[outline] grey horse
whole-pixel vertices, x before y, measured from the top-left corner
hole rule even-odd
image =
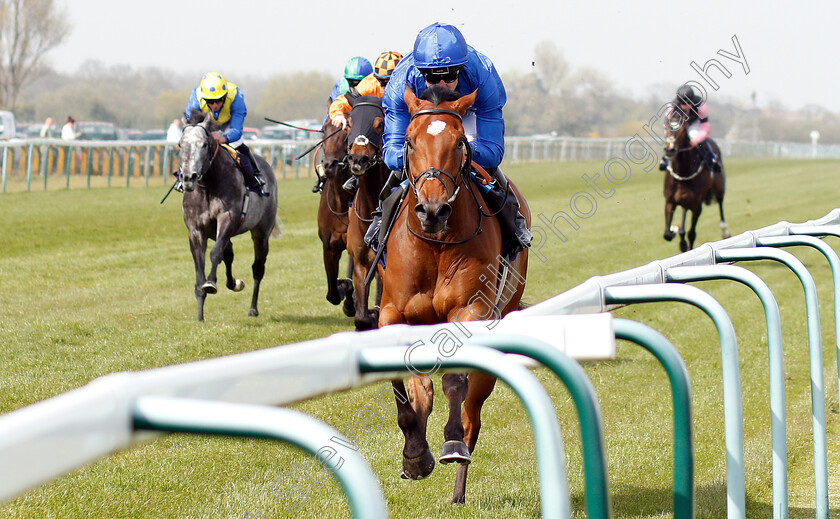
[[[244,177],[230,154],[213,139],[212,132],[219,130],[204,112],[194,111],[185,125],[179,145],[180,179],[183,185],[183,217],[189,232],[189,240],[196,271],[195,295],[198,307],[198,321],[204,321],[204,303],[206,295],[217,293],[217,266],[224,260],[226,275],[226,288],[240,292],[246,283],[233,277],[232,270],[234,255],[231,238],[250,230],[255,252],[252,268],[254,284],[249,316],[258,316],[257,304],[260,285],[265,271],[265,263],[269,249],[269,237],[279,237],[280,232],[276,216],[277,208],[277,186],[275,176],[269,164],[259,156],[254,157],[266,182],[264,189],[271,194],[267,198],[246,189]],[[210,254],[211,265],[209,276],[205,277],[205,254],[208,238],[216,241]]]

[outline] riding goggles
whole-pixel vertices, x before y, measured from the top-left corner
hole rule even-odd
[[[226,96],[225,96],[215,99],[205,99],[205,103],[208,105],[218,103],[224,103]]]
[[[460,72],[462,67],[443,67],[441,68],[427,68],[419,69],[426,82],[430,84],[438,84],[441,80],[448,84],[453,83],[459,79]]]

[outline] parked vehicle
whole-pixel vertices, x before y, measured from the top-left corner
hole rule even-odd
[[[112,123],[104,122],[78,122],[76,131],[80,133],[78,140],[101,141],[113,141],[120,140],[120,133],[118,127]]]

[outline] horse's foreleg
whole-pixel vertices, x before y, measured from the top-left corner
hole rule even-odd
[[[326,299],[333,305],[337,305],[341,302],[343,298],[340,292],[338,278],[339,264],[341,253],[341,249],[334,249],[330,234],[323,238],[322,254],[328,288]]]
[[[197,304],[197,321],[204,321],[204,313],[203,309],[206,296],[205,292],[202,288],[206,280],[205,275],[205,263],[206,237],[198,230],[191,229],[189,235],[190,246],[194,262],[195,272],[196,276],[195,293]]]
[[[696,236],[696,226],[702,211],[702,204],[698,204],[698,205],[692,212],[692,217],[691,226],[688,235],[689,245],[688,249],[693,249]]]
[[[347,257],[348,259],[346,279],[340,280],[339,284],[342,288],[344,302],[342,310],[345,315],[349,317],[355,316],[355,305],[353,296],[354,292],[354,288],[352,280],[353,277],[354,263],[353,257],[348,252]]]
[[[666,201],[665,210],[665,227],[663,237],[666,241],[671,241],[675,237],[675,233],[671,228],[671,224],[674,210],[676,206],[675,202]]]
[[[470,453],[474,451],[481,426],[481,420],[480,415],[482,406],[493,390],[496,379],[488,374],[480,372],[469,373],[468,382],[468,391],[463,407],[461,420],[464,428],[464,440]],[[468,465],[464,464],[458,466],[452,503],[465,503],[467,472]]]
[[[444,374],[442,380],[443,390],[449,405],[449,417],[444,429],[444,443],[441,455],[439,459],[440,463],[469,463],[471,460],[468,449],[463,440],[464,436],[464,429],[462,423],[462,406],[467,394],[468,384],[466,374]]]
[[[234,258],[234,253],[232,243],[228,241],[228,245],[225,249],[223,258],[226,272],[226,287],[230,290],[237,292],[242,290],[245,286],[244,281],[235,278],[232,273],[232,265]]]
[[[359,255],[354,264],[353,281],[355,289],[354,293],[355,315],[354,321],[356,329],[360,331],[377,328],[378,314],[373,316],[368,307],[370,289],[370,285],[365,285],[364,282],[367,272],[367,264],[370,262],[362,261],[369,253],[369,249],[365,248]]]
[[[254,281],[254,285],[249,316],[255,317],[259,315],[257,304],[261,282],[264,276],[265,268],[265,264],[269,249],[269,233],[256,233],[252,232],[252,241],[254,242],[255,256],[252,266],[252,272]]]
[[[410,392],[407,391],[402,380],[392,380],[398,412],[398,424],[405,438],[403,453],[403,470],[400,476],[404,479],[421,479],[429,475],[434,470],[435,460],[429,450],[425,435],[426,429],[426,421],[431,410],[433,395],[433,388],[430,381],[427,377],[428,386],[413,381],[417,377],[412,377],[409,382]],[[425,394],[427,386],[429,394]]]
[[[681,252],[684,252],[690,248],[686,240],[686,222],[688,210],[684,205],[683,207],[682,218],[680,227],[678,232],[680,237],[680,248]]]

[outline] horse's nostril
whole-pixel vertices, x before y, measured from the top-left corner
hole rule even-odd
[[[426,209],[424,205],[419,203],[415,206],[414,210],[417,216],[422,220],[426,219],[427,214]]]
[[[452,213],[452,207],[448,204],[444,204],[437,210],[437,215],[438,219],[442,221],[446,221]]]

